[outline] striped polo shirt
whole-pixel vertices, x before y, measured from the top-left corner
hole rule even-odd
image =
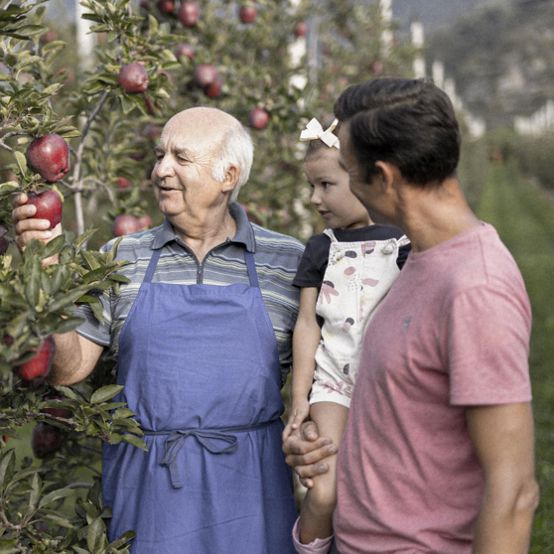
[[[131,262],[117,272],[131,279],[129,283],[121,285],[117,296],[112,289],[99,296],[103,306],[104,321],[98,322],[87,305],[79,306],[78,312],[86,321],[77,329],[78,333],[96,343],[109,348],[112,355],[117,355],[119,334],[143,281],[153,250],[162,249],[152,281],[184,285],[199,284],[223,286],[235,283],[249,283],[244,255],[245,249],[253,252],[262,296],[273,326],[278,345],[283,383],[290,368],[292,359],[292,333],[298,311],[299,289],[291,285],[304,247],[297,239],[267,229],[249,222],[243,209],[236,203],[231,203],[230,212],[236,222],[237,230],[235,237],[212,249],[201,263],[176,233],[168,221],[155,228],[123,237],[117,251],[116,259]],[[108,252],[115,243],[115,238],[100,249]]]

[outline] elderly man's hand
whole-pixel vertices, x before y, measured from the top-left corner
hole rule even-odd
[[[322,474],[328,471],[329,467],[327,463],[323,461],[326,457],[337,453],[337,446],[332,443],[331,439],[324,437],[319,437],[318,429],[315,423],[311,421],[306,421],[299,428],[292,431],[284,441],[283,446],[283,450],[286,456],[286,463],[291,466],[299,477],[303,485],[310,489],[313,485],[312,477]]]
[[[15,241],[20,249],[24,249],[30,240],[35,239],[41,240],[46,243],[58,236],[62,233],[61,223],[54,228],[50,230],[50,222],[46,219],[39,219],[34,217],[36,213],[37,209],[34,205],[28,203],[28,197],[24,192],[14,198],[12,215],[15,231]],[[43,260],[43,264],[47,264],[57,263],[57,256]]]

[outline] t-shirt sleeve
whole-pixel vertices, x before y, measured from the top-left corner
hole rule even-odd
[[[409,253],[411,250],[411,243],[408,243],[401,246],[400,246],[396,262],[399,269],[402,269],[405,263]]]
[[[111,330],[112,318],[111,313],[110,290],[106,290],[98,294],[98,298],[102,306],[102,321],[97,320],[88,304],[83,304],[75,306],[75,314],[79,317],[83,318],[84,322],[76,329],[77,333],[94,342],[102,346],[109,347],[111,343]],[[101,253],[108,251],[112,248],[112,243],[108,243],[100,248]]]
[[[531,392],[528,361],[531,324],[530,308],[525,291],[502,290],[498,287],[480,286],[461,293],[454,300],[448,314],[448,366],[450,374],[450,402],[454,405],[488,405],[531,401]]]
[[[320,235],[311,238],[306,245],[304,252],[299,264],[293,283],[294,286],[302,288],[309,287],[320,287],[324,275],[326,264],[326,259],[322,259],[321,250],[322,252],[322,237]],[[329,242],[327,238],[327,246]]]

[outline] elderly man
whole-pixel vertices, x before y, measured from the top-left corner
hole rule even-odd
[[[85,310],[86,322],[75,332],[55,336],[57,349],[51,382],[68,385],[85,379],[93,370],[104,348],[110,348],[117,356],[117,382],[125,386],[121,399],[135,412],[146,434],[147,453],[126,444],[104,446],[103,487],[105,503],[112,507],[111,540],[131,529],[137,532],[131,548],[134,553],[294,553],[290,533],[296,514],[290,474],[281,449],[282,409],[280,390],[291,360],[291,333],[297,313],[297,292],[291,285],[303,247],[297,240],[251,224],[235,201],[240,187],[247,181],[253,157],[253,144],[245,128],[230,114],[211,108],[191,108],[178,113],[165,124],[156,152],[157,160],[152,175],[157,203],[166,220],[160,227],[123,238],[117,256],[132,262],[121,271],[131,280],[118,294],[103,297],[105,321],[100,324]],[[22,247],[32,238],[51,240],[47,222],[33,218],[35,211],[22,194],[14,211],[18,244]]]
[[[539,497],[534,475],[534,449],[528,358],[531,312],[524,284],[514,260],[491,226],[478,220],[465,201],[456,173],[460,147],[459,128],[448,96],[431,83],[421,80],[386,78],[347,88],[335,104],[335,114],[342,123],[339,133],[342,163],[349,173],[351,189],[371,213],[400,226],[411,240],[412,250],[402,272],[368,326],[346,431],[338,450],[337,506],[334,518],[335,547],[340,554],[373,553],[523,554],[528,549],[532,519]],[[289,461],[305,479],[325,471],[324,456],[336,448],[318,434],[312,422],[284,445]],[[331,540],[298,547],[301,552],[326,552]]]

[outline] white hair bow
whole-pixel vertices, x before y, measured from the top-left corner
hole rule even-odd
[[[319,139],[325,143],[329,147],[333,147],[340,148],[340,142],[337,136],[332,132],[338,124],[338,120],[336,119],[332,122],[328,129],[324,130],[319,122],[316,118],[312,118],[305,128],[301,133],[300,138],[301,141],[309,141]]]

